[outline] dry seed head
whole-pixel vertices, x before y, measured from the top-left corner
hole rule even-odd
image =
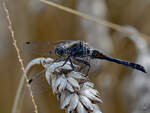
[[[45,76],[47,81],[48,81],[48,84],[52,87],[53,93],[57,95],[58,100],[60,104],[60,108],[66,110],[66,113],[102,113],[99,108],[97,104],[102,102],[101,98],[100,100],[100,95],[98,91],[92,87],[94,87],[94,83],[88,81],[90,80],[82,74],[82,73],[70,70],[72,69],[69,63],[68,63],[62,67],[61,66],[63,65],[64,61],[58,62],[53,62],[53,59],[49,58],[41,58],[41,60],[38,59],[37,62],[38,60],[37,64],[41,64],[46,70]],[[34,61],[36,61],[35,58]]]

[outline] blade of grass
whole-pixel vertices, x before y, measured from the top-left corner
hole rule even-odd
[[[22,108],[18,108],[20,107],[18,106],[22,104],[23,96],[23,89],[25,81],[25,79],[24,75],[22,75],[18,88],[17,87],[17,91],[14,101],[15,99],[12,109],[12,113],[20,113],[20,109]]]
[[[28,80],[29,81],[27,76],[26,73],[23,63],[23,61],[21,57],[19,49],[17,45],[17,40],[16,42],[14,31],[12,27],[12,23],[10,18],[8,9],[4,1],[2,4],[5,12],[6,14],[6,18],[8,22],[8,28],[10,32],[13,43],[14,48],[15,47],[17,54],[19,63],[21,64],[21,70],[22,70],[24,74],[23,74],[27,82],[28,83]],[[31,85],[29,84],[28,84],[27,85],[30,91],[30,97],[31,95],[33,106],[34,104],[35,113],[38,113],[37,105],[36,105],[33,94],[31,89]],[[19,97],[16,97],[16,101],[15,99],[16,103],[15,101],[16,105],[13,106],[15,106],[13,110],[13,113],[16,113],[17,111],[17,106],[16,106],[19,100]],[[19,90],[21,90],[20,88]]]
[[[93,17],[78,11],[72,9],[61,5],[55,3],[50,1],[44,0],[39,0],[42,2],[51,6],[67,12],[83,18],[94,22],[98,24],[106,26],[120,32],[125,33],[129,35],[139,35],[149,42],[150,44],[150,37],[142,33],[137,33],[139,34],[130,32],[119,25],[112,23],[108,21],[97,18],[95,18]]]

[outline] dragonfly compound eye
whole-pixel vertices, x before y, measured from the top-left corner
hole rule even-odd
[[[55,49],[55,54],[59,56],[65,56],[66,51],[65,53],[65,47],[61,45],[58,45]]]

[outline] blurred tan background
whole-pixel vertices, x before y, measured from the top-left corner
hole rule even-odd
[[[80,17],[71,14],[52,7],[40,2],[39,0],[7,0],[6,2],[9,10],[15,33],[15,37],[21,51],[21,55],[24,61],[25,66],[31,59],[37,57],[29,54],[25,54],[23,47],[24,42],[29,41],[45,41],[68,40],[84,40],[104,52],[114,57],[139,63],[145,66],[149,73],[146,75],[138,71],[134,71],[131,69],[115,64],[102,61],[102,65],[97,69],[97,74],[91,73],[90,75],[91,81],[95,83],[95,87],[100,91],[103,102],[100,106],[103,113],[150,113],[150,85],[149,68],[150,64],[149,51],[149,47],[150,42],[141,37],[139,38],[144,40],[138,42],[137,45],[133,40],[129,39],[127,35],[118,33],[118,32],[109,28],[84,19]],[[96,18],[104,19],[122,26],[127,25],[133,26],[139,31],[149,36],[150,36],[150,0],[54,0],[52,1],[65,6],[74,9],[92,16]],[[12,44],[12,40],[9,32],[7,26],[8,26],[4,11],[0,3],[0,76],[0,113],[10,113],[12,108],[13,103],[20,79],[22,74],[15,49]],[[40,95],[36,95],[35,99],[38,106],[39,113],[63,113],[64,111],[59,109],[59,104],[57,101],[56,96],[53,95],[51,90]],[[21,107],[21,113],[34,113],[34,108],[29,95],[25,95]],[[1,4],[3,0],[0,0]],[[145,44],[147,46],[141,46]]]

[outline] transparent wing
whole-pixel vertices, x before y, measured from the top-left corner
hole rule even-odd
[[[88,72],[93,72],[97,71],[100,67],[101,63],[99,59],[92,59],[89,57],[83,57],[85,58],[80,58],[80,59],[85,61],[89,63],[91,67],[90,66],[90,71]],[[72,59],[74,64],[78,65],[79,67],[80,68],[76,70],[79,71],[82,67],[83,69],[79,72],[85,73],[83,74],[87,74],[88,68],[89,67],[85,65],[85,64],[77,62],[76,60]]]
[[[58,41],[52,42],[44,41],[40,41],[36,42],[38,41],[25,42],[24,45],[23,49],[25,53],[27,53],[33,55],[44,56],[49,57],[47,56],[55,57],[55,52],[54,51],[56,46],[60,44],[60,43],[64,43],[64,44],[69,42],[70,43],[74,40],[60,40]]]
[[[91,65],[91,69],[90,72],[94,72],[100,69],[100,67],[102,64],[102,60],[96,59],[89,59],[90,65]]]
[[[34,75],[28,78],[30,79],[28,80],[32,79],[34,80],[30,83],[32,90],[33,94],[35,95],[39,95],[45,92],[50,90],[50,86],[45,78],[45,72],[41,73],[39,72]],[[26,94],[29,94],[30,92],[26,84],[25,86],[25,90]],[[35,78],[33,77],[36,76],[36,74],[37,74],[40,73],[40,76],[39,76]]]

